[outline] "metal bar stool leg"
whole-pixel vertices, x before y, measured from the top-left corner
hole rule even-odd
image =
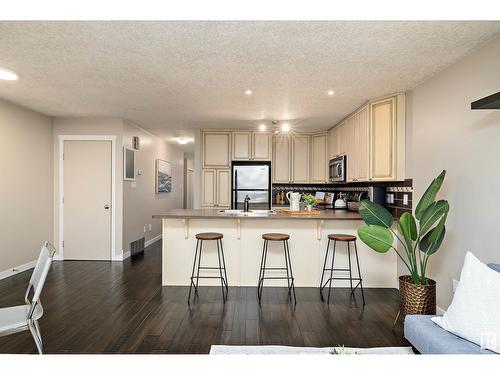
[[[200,273],[201,259],[203,243],[203,240],[200,240],[199,256],[198,261],[197,275],[196,279],[195,294],[197,295],[198,293],[199,274]]]
[[[322,272],[321,279],[319,287],[320,291],[320,295],[322,302],[324,299],[322,294],[323,286],[324,274],[326,270],[326,265],[329,251],[330,245],[330,239],[328,239],[325,257],[323,268]]]
[[[188,297],[188,305],[190,302],[191,291],[194,284],[193,280],[196,264],[197,257],[198,253],[198,249],[200,240],[197,240],[195,254],[193,263],[192,272],[190,280],[190,287]]]
[[[218,260],[220,277],[221,281],[221,287],[223,302],[225,305],[225,299],[226,301],[225,294],[225,287],[222,270],[222,266],[220,250],[219,242],[218,240],[216,241]]]
[[[293,293],[294,299],[294,303],[296,306],[297,302],[295,290],[293,273],[292,269],[290,253],[288,240],[286,240],[286,251],[288,255],[288,263],[290,270],[291,286]]]
[[[330,273],[329,286],[327,303],[329,304],[330,302],[331,288],[333,277],[334,261],[336,249],[336,240],[334,240],[334,243],[332,255],[332,260]]]
[[[289,275],[289,271],[288,266],[289,268],[288,261],[286,246],[285,241],[283,241],[284,254],[286,269],[287,279],[288,293],[290,297],[291,291],[290,280]]]
[[[267,260],[268,244],[269,240],[265,240],[263,250],[263,257],[262,270],[262,274],[259,285],[260,285],[260,292],[258,292],[259,301],[259,305],[261,303],[261,299],[263,290],[263,286],[265,274],[266,264]]]
[[[228,282],[226,266],[224,253],[222,241],[223,240],[219,239],[220,243],[221,252],[223,264],[224,274],[224,279],[226,287],[226,295],[227,297],[228,289]]]
[[[260,297],[260,285],[262,281],[262,272],[264,260],[264,256],[265,252],[266,241],[264,241],[262,250],[261,261],[260,265],[258,281],[257,288],[257,293],[259,299]]]
[[[349,276],[350,286],[351,294],[353,293],[352,278],[352,272],[351,261],[351,257],[350,252],[351,254],[350,244],[351,243],[347,242],[347,250],[348,256],[349,272]]]
[[[362,282],[362,278],[360,270],[359,259],[358,254],[356,241],[355,240],[354,245],[356,257],[357,267],[358,269],[359,283],[362,295],[363,305],[363,307],[366,303],[365,304],[365,299],[363,287]]]

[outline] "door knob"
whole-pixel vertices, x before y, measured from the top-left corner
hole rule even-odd
[[[104,206],[105,211],[106,209],[107,211],[110,207],[110,205],[106,204]]]

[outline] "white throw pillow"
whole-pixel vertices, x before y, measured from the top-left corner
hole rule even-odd
[[[500,274],[478,260],[471,252],[467,252],[461,273],[460,280],[452,301],[448,309],[442,317],[433,317],[433,321],[445,330],[479,345],[483,348],[500,353]]]

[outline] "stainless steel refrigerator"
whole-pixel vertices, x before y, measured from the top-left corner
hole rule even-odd
[[[249,196],[250,209],[271,209],[271,167],[269,162],[249,162],[233,162],[232,167],[232,209],[243,209],[244,200],[247,195]]]

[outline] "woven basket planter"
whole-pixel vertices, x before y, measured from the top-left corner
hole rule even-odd
[[[412,277],[409,275],[399,276],[400,311],[403,316],[411,314],[426,315],[436,315],[436,282],[431,279],[427,279],[427,285],[416,285],[412,283]]]

